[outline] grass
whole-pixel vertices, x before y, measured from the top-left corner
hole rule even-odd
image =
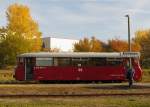
[[[15,79],[13,77],[14,72],[13,74],[13,68],[11,67],[12,68],[0,69],[0,82],[10,81],[14,81]]]
[[[44,95],[51,94],[49,95],[54,94],[99,94],[103,93],[107,94],[112,93],[141,93],[145,92],[150,93],[150,87],[148,84],[147,86],[135,85],[130,89],[127,87],[127,83],[124,83],[120,84],[68,84],[70,85],[66,84],[19,84],[15,85],[3,84],[0,85],[0,93],[1,95],[8,94],[12,95],[13,94],[46,94]]]
[[[149,107],[150,105],[150,97],[139,96],[139,97],[106,97],[101,97],[83,98],[70,98],[72,97],[64,98],[30,98],[12,99],[8,98],[4,99],[0,99],[0,107]]]
[[[143,73],[142,82],[150,82],[150,69],[143,69]]]

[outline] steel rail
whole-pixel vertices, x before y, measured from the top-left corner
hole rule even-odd
[[[0,98],[27,98],[25,97],[29,98],[32,97],[30,98],[35,97],[37,98],[38,96],[38,98],[41,97],[51,97],[49,98],[56,97],[98,97],[105,96],[103,97],[108,96],[150,96],[150,93],[128,93],[122,94],[124,93],[120,94],[122,93],[117,93],[113,94],[50,94],[52,95],[48,94],[42,94],[44,95],[40,94],[42,95],[38,94],[20,94],[6,95],[0,95]]]

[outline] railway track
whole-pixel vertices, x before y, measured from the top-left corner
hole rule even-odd
[[[44,95],[36,94],[24,94],[10,95],[0,95],[0,98],[34,98],[32,97],[39,98],[43,98],[41,97],[48,98],[63,97],[100,97],[105,96],[103,97],[107,96],[105,97],[110,96],[125,96],[123,97],[128,96],[150,96],[150,93],[124,93],[126,94],[120,93],[116,93],[118,94],[58,94],[54,95],[54,94],[49,95],[45,95],[44,93]]]

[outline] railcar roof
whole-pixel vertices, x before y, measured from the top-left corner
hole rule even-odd
[[[140,57],[140,53],[138,52],[38,52],[34,53],[25,53],[17,56],[20,57],[36,57],[40,58],[49,57],[102,57],[115,58],[128,57],[126,58],[131,57]]]

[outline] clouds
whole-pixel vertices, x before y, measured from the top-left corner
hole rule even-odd
[[[149,0],[135,0],[137,1],[133,3],[135,4],[130,8],[125,11],[128,12],[130,15],[135,16],[138,14],[142,13],[146,14],[150,14],[150,12],[145,8],[149,7]]]
[[[120,38],[126,39],[127,31],[127,19],[123,16],[126,14],[130,14],[131,16],[132,24],[131,22],[132,34],[133,35],[135,31],[141,27],[146,27],[146,28],[150,27],[149,20],[150,22],[150,13],[149,11],[150,7],[148,6],[149,2],[148,0],[123,0],[125,1],[119,0],[38,0],[38,2],[35,0],[28,0],[24,1],[16,0],[4,0],[0,6],[0,13],[4,19],[4,17],[5,17],[3,12],[5,7],[6,8],[7,8],[9,4],[15,3],[15,2],[27,5],[31,9],[31,13],[34,19],[39,23],[40,29],[43,33],[43,36],[54,35],[56,35],[62,37],[62,35],[66,37],[69,35],[71,36],[68,38],[84,38],[82,37],[86,35],[89,36],[93,36],[93,35],[101,39],[106,40],[117,36],[118,37],[122,37]],[[0,19],[0,25],[4,25],[5,21]],[[2,7],[3,4],[3,9]]]

